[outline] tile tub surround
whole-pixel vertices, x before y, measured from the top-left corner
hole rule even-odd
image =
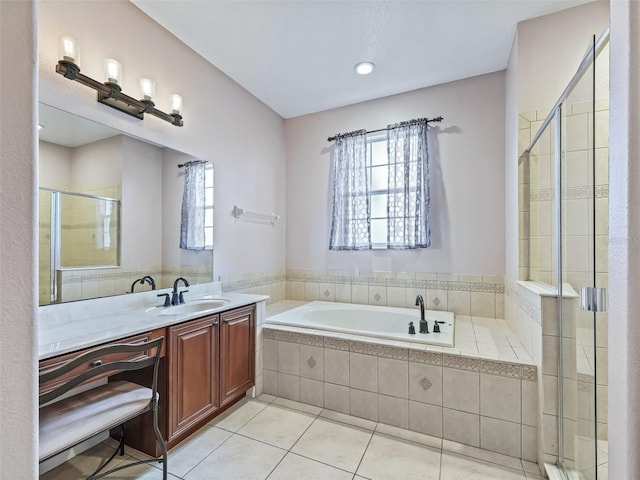
[[[182,444],[169,452],[168,469],[172,480],[224,480],[244,478],[258,480],[367,480],[484,480],[488,479],[513,480],[542,480],[538,466],[533,463],[382,424],[263,394],[258,399],[245,399],[232,407],[193,435]],[[41,480],[79,480],[89,473],[107,451],[109,440],[40,477]],[[145,465],[129,470],[128,478],[152,480],[161,478],[161,469],[156,466]],[[125,457],[117,457],[116,462],[131,462],[145,455],[125,447]]]
[[[522,459],[537,462],[537,403],[535,399],[537,370],[531,362],[517,361],[508,362],[481,358],[459,352],[447,354],[444,347],[423,347],[397,346],[392,342],[371,343],[332,336],[304,333],[264,324],[262,329],[263,347],[263,392],[346,414]]]
[[[417,293],[423,295],[426,308],[431,310],[450,311],[458,315],[504,318],[504,280],[502,276],[493,276],[423,273],[362,272],[330,271],[289,269],[267,272],[223,275],[219,277],[223,292],[232,292],[269,295],[268,305],[285,300],[306,301],[316,300],[398,307],[414,307]]]
[[[431,310],[450,311],[458,315],[498,318],[504,318],[504,280],[502,276],[489,276],[456,274],[373,272],[325,271],[288,269],[286,273],[287,283],[286,299],[302,301],[317,300],[399,307],[414,307],[417,293],[425,298],[425,308]]]

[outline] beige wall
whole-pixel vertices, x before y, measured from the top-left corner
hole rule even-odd
[[[38,4],[39,24],[40,100],[47,104],[113,127],[133,136],[170,147],[214,162],[216,170],[216,226],[214,237],[215,274],[281,270],[285,264],[285,162],[283,119],[171,35],[130,3],[124,0],[81,2],[45,0]],[[184,104],[184,127],[178,128],[151,116],[141,121],[97,103],[94,91],[54,73],[58,57],[58,40],[63,35],[74,36],[80,47],[80,66],[83,73],[101,80],[103,73],[103,58],[113,56],[123,64],[123,91],[135,97],[138,93],[139,78],[150,76],[156,80],[157,107],[168,111],[170,93],[182,93]],[[234,204],[252,211],[274,212],[282,216],[274,228],[235,220],[231,213]],[[105,22],[104,18],[118,18],[117,22]]]
[[[287,219],[292,228],[287,230],[287,267],[299,269],[360,271],[421,272],[490,275],[504,275],[504,72],[497,72],[363,103],[287,120],[285,124],[287,151]],[[364,128],[372,130],[403,120],[438,115],[445,117],[443,123],[434,125],[429,136],[431,188],[432,247],[413,251],[387,251],[331,252],[327,249],[331,213],[329,180],[331,145],[326,138],[332,134]]]
[[[0,439],[0,470],[3,478],[22,479],[35,479],[37,475],[36,357],[37,321],[36,298],[37,294],[36,233],[37,136],[36,127],[37,121],[36,96],[37,83],[36,58],[36,20],[35,3],[26,0],[18,2],[0,1],[0,56],[2,60],[0,75],[0,123],[2,130],[0,137],[0,268],[0,382],[0,428],[5,434]]]
[[[609,286],[610,315],[612,326],[609,332],[610,353],[609,364],[609,479],[640,479],[640,377],[637,373],[640,369],[640,295],[640,250],[638,240],[640,236],[640,153],[640,139],[637,133],[640,129],[640,3],[634,0],[616,0],[611,3],[611,114],[610,157]]]

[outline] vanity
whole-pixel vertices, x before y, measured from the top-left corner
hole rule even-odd
[[[41,308],[39,359],[40,371],[60,364],[93,347],[118,343],[134,343],[164,337],[158,380],[159,406],[159,426],[168,449],[175,446],[227,408],[237,402],[255,385],[256,339],[258,319],[264,315],[264,302],[267,296],[207,291],[206,284],[192,287],[184,305],[161,307],[156,296],[160,290],[132,295],[53,305]],[[152,431],[152,422],[149,413],[132,420],[125,425],[127,444],[150,455],[159,455]],[[150,380],[150,372],[122,373],[101,381],[125,379],[146,385]],[[87,370],[96,366],[95,362],[81,367]]]

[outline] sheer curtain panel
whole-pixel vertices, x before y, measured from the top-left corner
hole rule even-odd
[[[333,210],[329,250],[356,250],[371,249],[370,212],[370,203],[367,164],[367,145],[366,132],[363,130],[338,137],[335,141],[332,158]]]
[[[404,122],[388,126],[387,135],[387,146],[389,166],[387,215],[388,219],[387,249],[406,249],[425,248],[430,246],[429,205],[430,201],[429,182],[429,167],[427,133],[427,120]]]
[[[185,164],[185,177],[184,190],[182,204],[180,248],[191,250],[203,250],[206,248],[205,237],[205,172],[206,162],[194,162]]]

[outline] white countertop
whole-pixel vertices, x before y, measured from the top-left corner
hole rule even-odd
[[[219,307],[202,311],[179,314],[168,313],[173,307],[161,307],[162,299],[155,296],[159,293],[171,292],[170,288],[149,292],[53,305],[40,308],[39,329],[39,356],[40,360],[171,325],[177,324],[192,319],[267,300],[269,296],[234,293],[222,293],[204,285],[190,286],[190,293],[184,295],[186,303],[209,299],[224,299],[228,302]]]

